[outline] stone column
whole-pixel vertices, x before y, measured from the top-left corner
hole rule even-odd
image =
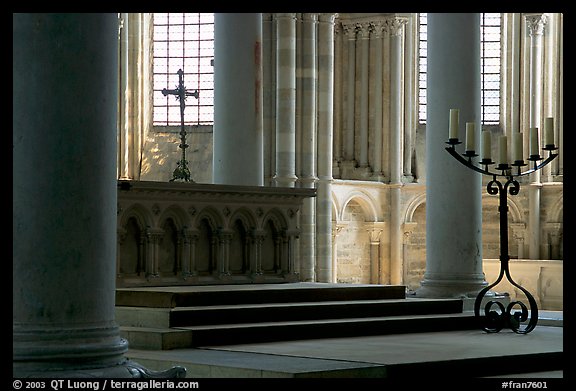
[[[509,224],[511,231],[512,237],[516,240],[517,244],[517,255],[518,259],[525,259],[525,239],[526,225],[523,223],[511,223]]]
[[[123,357],[129,345],[120,335],[115,319],[117,176],[116,160],[118,69],[118,14],[28,14],[13,14],[13,335],[13,377],[139,377],[145,370]]]
[[[306,14],[302,15],[301,28],[301,36],[302,50],[299,77],[301,85],[300,117],[301,139],[301,158],[299,180],[300,186],[306,188],[314,188],[317,180],[316,171],[317,138],[316,125],[317,77],[316,35],[317,23],[317,14]],[[315,197],[309,197],[303,201],[300,219],[301,223],[300,245],[300,264],[306,266],[301,269],[302,273],[301,277],[302,281],[314,281],[313,268],[315,261],[315,211],[316,201]]]
[[[332,263],[332,281],[338,283],[337,275],[338,277],[337,271],[338,267],[337,244],[337,240],[339,235],[346,226],[346,225],[341,223],[337,223],[332,225],[332,258],[333,262]]]
[[[526,24],[528,32],[530,36],[530,100],[529,104],[530,120],[530,127],[538,127],[540,138],[539,142],[541,148],[543,145],[543,128],[541,124],[542,74],[542,42],[546,20],[546,14],[530,14],[526,16]],[[528,188],[529,194],[529,220],[528,227],[529,259],[540,259],[540,247],[541,239],[540,235],[541,197],[541,169],[530,175],[530,183]],[[539,154],[544,155],[541,149]]]
[[[386,20],[390,37],[390,82],[391,86],[390,109],[390,120],[391,124],[390,131],[390,182],[391,204],[390,227],[390,279],[392,284],[403,284],[402,234],[401,229],[402,219],[400,214],[401,206],[402,165],[403,102],[402,85],[403,76],[402,61],[402,49],[403,29],[406,19],[394,17]]]
[[[381,255],[380,254],[380,238],[383,230],[382,228],[370,227],[368,231],[370,239],[370,282],[372,284],[379,284],[381,279],[380,262]]]
[[[403,123],[403,88],[402,84],[403,80],[402,55],[403,28],[407,20],[403,18],[395,17],[387,20],[388,28],[390,36],[390,73],[391,85],[390,110],[391,132],[390,140],[391,172],[391,183],[402,183],[402,145]]]
[[[277,26],[277,55],[276,60],[277,68],[276,109],[276,173],[274,179],[277,187],[294,187],[297,179],[295,158],[296,146],[296,33],[296,16],[292,13],[276,14]]]
[[[363,23],[358,23],[357,28],[359,39],[359,44],[358,46],[360,62],[360,100],[359,105],[360,119],[359,124],[360,138],[359,142],[360,146],[358,164],[360,168],[368,168],[368,144],[369,140],[368,135],[368,111],[369,67],[369,51],[370,25],[367,21]]]
[[[262,15],[258,13],[216,13],[214,20],[214,101],[213,158],[213,183],[222,184],[262,186],[264,180],[263,155],[262,69]]]
[[[417,29],[417,14],[413,14],[411,19],[402,17],[405,22],[405,26],[402,30],[403,34],[402,45],[402,55],[403,61],[402,65],[403,73],[403,107],[402,111],[404,144],[403,145],[404,152],[403,159],[403,181],[409,183],[414,182],[414,174],[412,164],[415,140],[415,135],[417,123],[417,106],[411,95],[414,90],[415,82],[418,76],[414,71],[414,64],[418,63],[413,58],[418,55],[413,47],[418,45],[414,39],[411,38],[415,36]]]
[[[341,23],[335,23],[334,30],[335,37],[334,58],[335,63],[342,64],[334,69],[334,121],[333,125],[334,129],[333,138],[333,174],[334,178],[340,178],[340,165],[343,158],[343,143],[342,139],[343,129],[343,93],[344,89],[343,64],[343,28]]]
[[[320,14],[318,25],[318,142],[317,168],[318,180],[316,207],[316,216],[317,282],[333,282],[332,263],[332,189],[333,115],[334,48],[334,28],[335,14]]]
[[[399,285],[403,283],[403,260],[402,243],[403,237],[401,229],[402,222],[401,211],[402,184],[396,183],[390,185],[390,200],[391,204],[390,211],[390,264],[390,280],[391,284]]]
[[[355,162],[355,156],[355,90],[356,58],[355,54],[356,40],[356,26],[353,24],[344,24],[343,29],[347,37],[347,48],[348,56],[347,65],[348,69],[346,94],[347,98],[346,105],[346,117],[344,153],[344,159],[348,162]],[[354,165],[356,163],[349,163]]]
[[[413,232],[417,227],[418,223],[414,222],[406,222],[402,224],[403,241],[402,239],[402,257],[403,261],[402,276],[404,285],[408,285],[408,273],[407,275],[409,269],[406,264],[409,260],[407,255],[408,249],[410,242],[411,236]]]
[[[481,176],[458,162],[444,150],[445,142],[448,138],[449,109],[459,107],[461,123],[474,121],[480,130],[480,19],[478,13],[430,13],[428,17],[428,36],[426,161],[427,173],[426,204],[426,272],[417,295],[425,297],[474,297],[486,285],[482,269],[482,255]],[[463,127],[460,127],[460,138],[464,139]],[[480,132],[476,132],[478,146]],[[463,149],[461,144],[456,149]]]
[[[264,178],[266,186],[274,186],[275,160],[276,153],[275,150],[275,131],[276,119],[275,112],[276,106],[275,102],[276,88],[276,82],[275,78],[276,72],[276,52],[274,36],[275,22],[272,13],[264,13],[262,17],[263,21],[263,95],[263,129],[266,129],[263,133]]]
[[[146,244],[146,273],[147,279],[158,278],[159,276],[159,242],[163,235],[163,230],[158,228],[154,228],[148,227],[145,232]]]
[[[379,180],[384,181],[384,176],[382,170],[383,132],[383,114],[382,110],[383,92],[383,44],[382,40],[386,24],[382,21],[371,22],[372,32],[372,37],[371,42],[374,46],[375,68],[375,73],[372,80],[374,90],[373,99],[371,103],[371,109],[374,114],[374,138],[373,167],[374,177]]]

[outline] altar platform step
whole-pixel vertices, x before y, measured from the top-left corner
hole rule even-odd
[[[561,385],[549,378],[562,378],[566,363],[563,353],[563,327],[538,326],[529,335],[520,335],[508,330],[490,334],[478,329],[351,337],[347,338],[328,338],[260,343],[210,346],[169,350],[145,350],[130,348],[126,356],[152,370],[161,371],[178,365],[186,368],[186,377],[195,379],[204,378],[231,379],[232,383],[217,383],[222,386],[244,384],[254,389],[260,387],[266,389],[291,383],[276,383],[264,380],[273,378],[328,379],[365,378],[398,380],[403,387],[412,384],[421,385],[423,381],[429,386],[440,386],[444,389],[461,389],[464,383],[468,388],[474,384],[474,378],[489,377],[507,378],[548,380],[548,389]],[[339,380],[338,386],[380,386],[386,383],[344,383]],[[261,380],[257,382],[239,383],[239,378]],[[319,387],[337,386],[335,383],[317,383]],[[480,384],[499,387],[501,383],[489,382]],[[304,383],[292,383],[296,387]]]
[[[299,282],[299,283],[259,284],[177,286],[151,287],[119,288],[116,291],[116,306],[150,307],[155,308],[169,308],[195,306],[276,303],[357,300],[402,299],[406,297],[404,286],[388,285],[354,284],[312,283]]]
[[[472,314],[462,314],[463,302],[459,299],[436,299],[406,298],[404,286],[296,283],[295,284],[240,286],[125,288],[117,290],[116,320],[120,327],[122,336],[128,340],[131,347],[138,349],[161,350],[177,349],[210,345],[221,345],[306,339],[363,336],[417,332],[468,329],[478,327]]]

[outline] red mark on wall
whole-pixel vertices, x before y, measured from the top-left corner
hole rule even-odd
[[[255,74],[255,83],[254,87],[255,89],[254,93],[255,99],[255,114],[260,114],[260,107],[261,101],[260,103],[261,80],[261,45],[260,41],[256,41],[254,47],[254,62],[255,66],[254,70]]]

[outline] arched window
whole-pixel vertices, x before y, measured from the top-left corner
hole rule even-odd
[[[501,34],[501,14],[497,13],[481,13],[480,30],[481,44],[480,51],[481,59],[481,123],[484,125],[498,125],[500,122],[500,94]],[[418,99],[419,105],[419,123],[426,123],[426,83],[427,51],[427,14],[419,13],[419,95]]]
[[[214,14],[208,13],[153,13],[153,126],[179,126],[181,121],[178,101],[174,95],[164,96],[161,92],[163,88],[173,89],[177,88],[179,81],[177,70],[182,69],[184,73],[184,84],[188,91],[199,90],[199,99],[187,98],[184,120],[186,125],[213,125],[213,68],[214,46]]]

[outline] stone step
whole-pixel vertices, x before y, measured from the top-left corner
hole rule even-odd
[[[405,299],[405,286],[387,285],[357,284],[303,283],[263,284],[193,286],[152,287],[136,288],[117,288],[116,293],[116,306],[167,308],[220,305],[279,303],[361,300]]]
[[[122,326],[164,328],[200,325],[236,323],[250,323],[280,321],[375,317],[382,316],[412,315],[458,313],[462,313],[462,299],[423,299],[409,298],[405,299],[332,301],[293,303],[279,303],[249,304],[163,308],[135,307],[120,306],[116,307],[116,322]]]
[[[439,314],[333,319],[249,323],[193,326],[173,328],[151,328],[120,326],[121,335],[129,341],[131,349],[149,349],[153,350],[241,344],[251,343],[330,338],[344,338],[362,336],[455,330],[478,329],[478,324],[473,314]]]

